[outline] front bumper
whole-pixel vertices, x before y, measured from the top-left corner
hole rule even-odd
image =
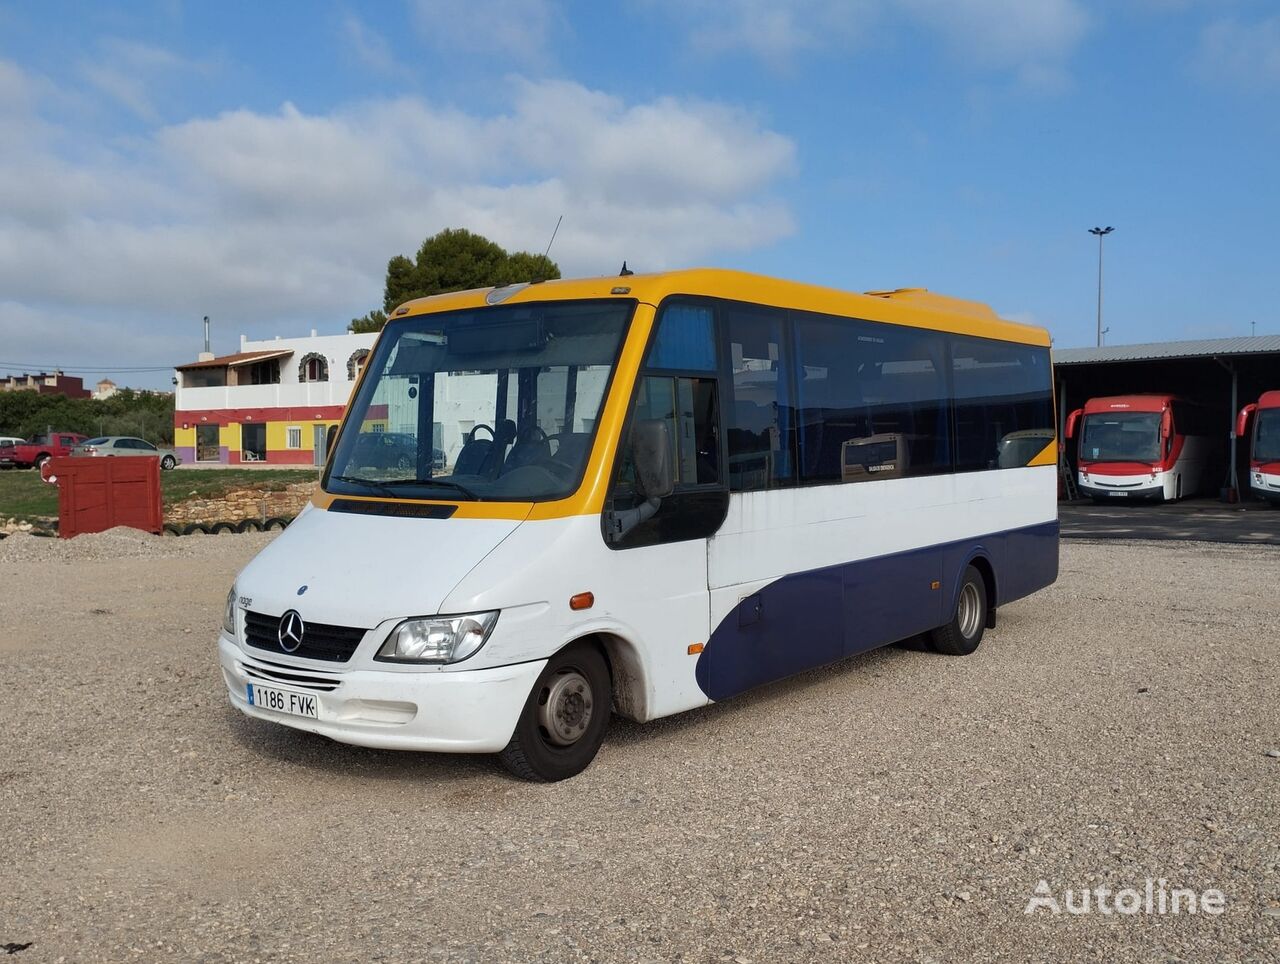
[[[1251,467],[1249,473],[1250,486],[1257,495],[1273,500],[1280,499],[1280,474],[1265,472],[1257,467]]]
[[[1082,494],[1096,498],[1114,498],[1118,501],[1125,499],[1136,500],[1160,500],[1166,497],[1165,473],[1160,473],[1153,479],[1149,474],[1139,475],[1113,476],[1091,473],[1087,480],[1082,474],[1078,474],[1077,481],[1078,487]]]
[[[376,748],[447,752],[498,752],[507,745],[526,700],[547,660],[472,671],[414,673],[367,670],[344,670],[327,664],[314,668],[283,664],[249,654],[224,634],[219,637],[219,659],[231,704],[246,715],[326,736],[338,742]],[[247,685],[251,682],[317,697],[318,719],[283,713],[248,704]]]

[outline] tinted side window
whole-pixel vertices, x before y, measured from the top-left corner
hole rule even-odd
[[[798,384],[800,475],[804,482],[857,481],[944,473],[951,470],[949,415],[944,336],[935,332],[806,313],[795,315]]]
[[[1056,436],[1052,399],[1052,380],[1048,349],[978,338],[951,336],[957,451],[957,472],[1026,466]]]
[[[793,413],[790,406],[790,362],[784,340],[784,313],[779,310],[725,302],[722,308],[732,381],[732,395],[726,406],[730,487],[734,492],[773,488],[793,484],[795,476],[792,456],[793,442]]]
[[[716,372],[716,359],[714,333],[714,313],[710,305],[673,302],[664,305],[655,338],[646,365],[649,370],[666,370]]]

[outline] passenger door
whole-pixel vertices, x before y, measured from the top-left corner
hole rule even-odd
[[[720,419],[720,379],[715,348],[713,308],[705,304],[670,302],[664,304],[636,385],[603,518],[606,542],[613,551],[609,566],[623,585],[634,587],[622,619],[640,636],[650,660],[653,679],[651,717],[704,705],[708,697],[697,681],[698,652],[708,641],[707,538],[721,525],[728,500]],[[642,419],[665,423],[675,489],[648,515],[646,496],[639,484],[630,442],[633,426]]]

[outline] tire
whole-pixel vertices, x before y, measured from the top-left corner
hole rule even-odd
[[[279,517],[274,517],[266,520],[262,525],[263,531],[282,530],[287,527],[288,521]]]
[[[229,522],[219,522],[210,526],[208,531],[214,535],[218,535],[236,532],[236,524]]]
[[[262,531],[262,525],[257,519],[246,519],[241,521],[236,525],[235,530],[238,533],[243,533],[251,531]]]
[[[950,621],[929,634],[931,646],[936,652],[948,655],[968,655],[974,652],[981,643],[987,622],[987,595],[985,583],[982,576],[973,565],[966,567],[957,597],[955,610]]]
[[[592,762],[601,746],[609,723],[612,706],[611,676],[604,657],[596,645],[580,641],[554,655],[536,681],[521,713],[510,741],[499,757],[506,769],[517,777],[534,782],[554,782],[577,775]]]
[[[51,455],[47,453],[39,453],[33,463],[33,467],[38,470],[43,464],[51,458]]]
[[[176,461],[173,456],[165,455],[160,462],[160,468],[163,470],[170,470],[174,469],[176,465]]]
[[[181,535],[182,533],[178,526],[170,523],[165,523],[162,528],[161,535],[167,537],[176,537]]]
[[[192,523],[185,526],[182,530],[182,535],[187,536],[192,535],[197,533],[202,534],[209,534],[209,528],[203,524],[199,523]]]

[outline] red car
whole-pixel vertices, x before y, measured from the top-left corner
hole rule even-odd
[[[0,468],[25,467],[38,467],[50,458],[60,456],[69,456],[73,448],[85,440],[86,436],[74,433],[56,432],[50,434],[37,436],[28,442],[11,446],[0,447]]]

